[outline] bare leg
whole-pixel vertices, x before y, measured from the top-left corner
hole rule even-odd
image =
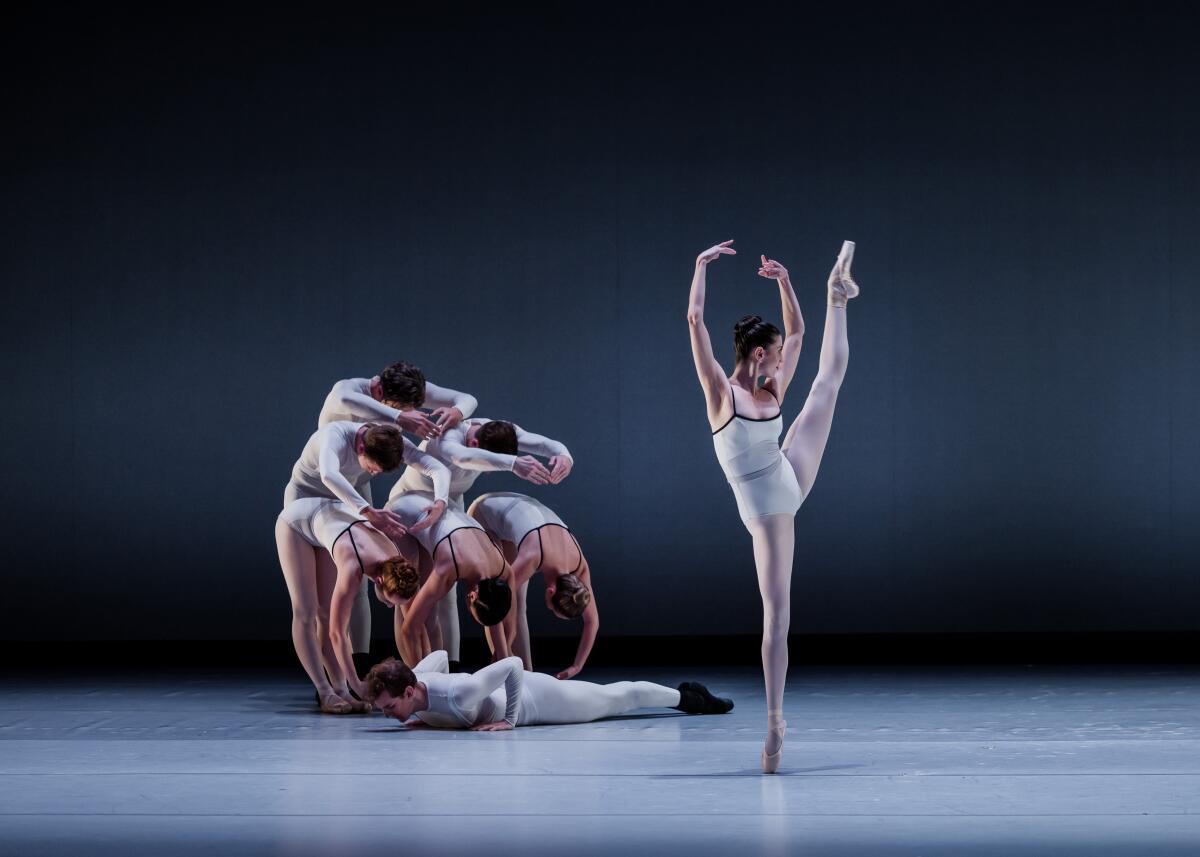
[[[336,696],[333,688],[322,667],[320,649],[318,642],[318,614],[319,602],[316,566],[316,549],[297,534],[281,518],[276,525],[276,539],[279,558],[292,604],[292,638],[298,658],[321,698],[322,709],[331,713],[349,713],[352,709],[350,705]]]
[[[815,481],[829,436],[838,393],[847,370],[849,350],[848,349],[846,307],[828,306],[817,375],[802,410],[787,432],[782,447],[783,453],[794,469],[802,496],[807,499]]]
[[[788,634],[790,623],[790,587],[794,550],[794,516],[786,514],[775,514],[750,519],[746,524],[753,540],[755,562],[763,605],[763,628],[762,655],[768,716],[768,737],[763,751],[770,755],[776,754],[782,745],[782,734],[775,728],[782,717],[784,690],[788,665]]]

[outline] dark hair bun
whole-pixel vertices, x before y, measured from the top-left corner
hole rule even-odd
[[[734,327],[734,338],[735,356],[739,361],[747,358],[755,348],[761,346],[765,348],[770,346],[780,334],[777,328],[772,324],[763,320],[762,316],[754,315],[747,315],[737,322]]]

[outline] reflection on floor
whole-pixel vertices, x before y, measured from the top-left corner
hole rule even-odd
[[[35,679],[9,676],[0,685],[0,855],[248,854],[323,855],[378,853],[516,855],[828,855],[1199,854],[1200,845],[1200,674],[1180,667],[913,669],[796,669],[788,689],[788,735],[781,776],[764,777],[757,771],[765,717],[760,675],[752,670],[605,670],[584,677],[598,681],[639,678],[671,684],[698,678],[739,704],[730,715],[702,717],[652,711],[589,725],[526,728],[507,733],[405,731],[380,716],[335,718],[316,714],[299,670]]]

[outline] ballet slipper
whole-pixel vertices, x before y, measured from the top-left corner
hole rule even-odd
[[[335,693],[331,692],[321,696],[320,705],[320,711],[327,714],[342,715],[351,713],[355,710],[353,705],[340,697]]]
[[[829,306],[845,308],[849,300],[857,296],[860,290],[857,284],[851,276],[851,268],[855,246],[854,242],[845,240],[828,280],[828,302]]]
[[[787,724],[782,718],[782,710],[768,712],[769,736],[777,736],[779,742],[777,750],[773,753],[768,754],[764,745],[761,761],[763,774],[773,774],[777,772],[781,761],[784,736],[786,732]]]

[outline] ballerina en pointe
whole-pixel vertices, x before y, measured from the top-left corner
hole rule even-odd
[[[855,246],[855,242],[846,240],[843,244],[828,280],[828,305],[838,307],[846,307],[848,300],[857,296],[860,290],[851,273],[851,268]]]
[[[776,738],[778,742],[777,747],[774,753],[768,753],[765,744],[762,754],[762,769],[764,774],[773,774],[777,772],[781,761],[784,737],[786,732],[787,724],[782,718],[782,710],[768,711],[768,744],[772,736]]]

